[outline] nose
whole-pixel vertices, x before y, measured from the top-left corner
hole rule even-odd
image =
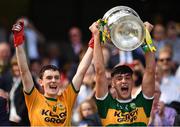
[[[53,82],[57,81],[56,80],[53,76],[52,81]]]
[[[121,81],[122,83],[126,83],[126,78],[124,76]]]

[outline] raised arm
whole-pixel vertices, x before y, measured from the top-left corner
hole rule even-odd
[[[101,98],[105,96],[108,91],[108,83],[105,73],[105,66],[103,57],[102,48],[100,42],[100,34],[98,28],[98,23],[96,22],[92,24],[89,29],[90,29],[93,34],[94,38],[94,48],[93,57],[95,69],[96,87],[95,85],[96,92],[96,96],[97,98]]]
[[[14,45],[16,49],[16,53],[18,64],[20,71],[21,76],[23,84],[23,88],[25,92],[29,93],[32,89],[34,84],[33,81],[31,74],[29,70],[27,62],[25,53],[22,45],[24,41],[24,24],[23,20],[19,20],[14,26],[13,24],[12,32],[13,30],[14,40]]]
[[[153,52],[145,52],[145,60],[146,66],[143,78],[142,85],[142,90],[143,94],[147,96],[148,97],[152,97],[154,95],[155,83],[155,53]],[[145,23],[144,22],[145,26],[150,33],[153,27],[150,23],[146,22]]]
[[[89,67],[91,63],[93,55],[94,40],[93,36],[89,42],[89,46],[79,65],[76,73],[72,80],[72,82],[76,90],[79,90],[85,75],[87,70]]]

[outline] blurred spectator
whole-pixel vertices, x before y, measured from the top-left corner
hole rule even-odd
[[[174,122],[174,126],[180,126],[180,114],[178,114],[175,118]]]
[[[133,60],[138,59],[143,63],[144,66],[145,61],[144,56],[140,48],[137,48],[137,49],[130,52],[122,51],[121,51],[117,48],[115,47],[111,49],[110,54],[109,67],[112,68],[116,65],[120,63],[121,64],[132,64],[133,62]]]
[[[27,54],[28,55],[30,59],[36,59],[40,57],[39,54],[38,47],[38,43],[41,43],[39,42],[43,43],[45,40],[44,36],[40,33],[30,20],[28,18],[24,18],[25,32],[24,30],[25,34],[26,41],[25,45],[26,44],[25,46]]]
[[[42,68],[41,63],[39,59],[32,59],[30,62],[30,70],[32,75],[37,79],[38,77],[39,71],[40,73],[40,70],[41,66]]]
[[[180,79],[180,67],[179,65],[175,73],[176,78]]]
[[[165,47],[163,48],[159,51],[158,61],[157,62],[158,66],[160,66],[162,70],[162,80],[160,86],[161,93],[160,100],[161,101],[163,101],[166,105],[168,104],[172,106],[171,104],[174,102],[179,102],[176,104],[180,105],[178,104],[180,101],[180,91],[179,93],[180,85],[180,80],[176,78],[175,77],[172,73],[172,67],[173,63],[172,58],[173,57],[172,54],[171,50],[168,48]],[[179,109],[176,108],[177,112],[179,112]],[[174,105],[173,107],[175,108]]]
[[[5,41],[7,41],[7,36],[6,29],[2,26],[0,24],[0,42]]]
[[[7,72],[9,68],[9,64],[11,55],[10,45],[8,43],[4,42],[0,42],[0,77],[5,73]]]
[[[50,64],[54,65],[60,68],[62,68],[63,62],[62,57],[61,59],[61,54],[59,53],[61,53],[59,49],[60,49],[58,43],[59,42],[50,42],[47,46],[47,52],[50,60]]]
[[[101,126],[101,122],[97,113],[97,108],[95,103],[94,100],[87,100],[83,101],[79,106],[80,118],[81,119],[78,126],[80,127],[95,126]]]
[[[141,86],[142,82],[142,77],[143,77],[141,72],[137,70],[134,70],[133,76],[134,84],[132,88],[132,92],[131,93],[132,98],[134,98],[141,92],[142,88]]]
[[[80,28],[73,26],[75,27],[71,27],[69,30],[68,37],[69,37],[68,39],[69,43],[66,43],[64,48],[63,46],[62,52],[65,56],[67,62],[79,62],[79,55],[83,48],[82,33]]]
[[[35,81],[35,87],[41,92],[39,93],[44,93],[44,91],[42,87],[38,84],[38,78],[39,80],[38,76],[40,71],[40,69],[42,66],[41,65],[41,61],[38,59],[31,59],[30,62],[30,68],[29,66],[30,70],[30,71],[33,77],[34,83]]]
[[[179,60],[180,56],[180,49],[179,51],[180,47],[180,37],[179,39],[178,34],[176,26],[176,22],[172,21],[170,21],[167,25],[167,43],[171,45],[173,50],[173,55],[172,60],[175,61],[179,66],[180,62],[180,58]]]
[[[69,34],[68,39],[69,39],[69,43],[65,43],[65,45],[61,47],[61,53],[63,54],[63,58],[61,59],[63,59],[65,63],[64,64],[64,69],[67,73],[68,79],[71,80],[75,73],[80,60],[80,56],[82,52],[83,53],[87,46],[85,46],[83,45],[82,34],[81,29],[77,27],[74,26],[70,28],[69,31],[68,36]]]
[[[154,99],[152,108],[151,112],[150,123],[149,121],[149,126],[173,126],[175,118],[176,114],[177,116],[176,110],[170,107],[165,106],[165,104],[164,103],[159,101],[160,94],[161,94],[159,86],[159,84],[156,84],[155,87]]]
[[[134,60],[132,65],[134,70],[137,71],[139,71],[143,76],[145,69],[145,68],[143,64],[139,59],[136,59]]]
[[[10,126],[9,120],[8,116],[9,117],[8,115],[7,104],[8,103],[6,98],[5,98],[0,95],[0,126]]]
[[[141,61],[137,59],[132,61],[134,62],[130,65],[134,72],[133,74],[133,78],[134,82],[131,94],[132,98],[134,98],[139,94],[142,89],[141,83],[142,85],[142,80],[145,69],[145,68]]]
[[[3,89],[9,94],[8,98],[10,102],[9,111],[9,115],[10,125],[13,126],[28,126],[30,125],[28,117],[28,114],[25,102],[23,90],[22,81],[20,75],[20,71],[17,62],[16,56],[13,56],[10,63],[11,63],[11,70],[7,73],[2,76],[2,79],[0,83],[0,86],[4,86],[1,88]],[[35,86],[41,93],[43,92],[41,87],[37,83],[34,77],[33,78],[35,85]]]
[[[155,27],[154,28],[152,34],[153,40],[155,45],[157,49],[155,56],[156,54],[156,59],[158,56],[159,49],[160,49],[165,46],[166,42],[165,38],[166,40],[166,34],[165,27],[161,24],[157,24],[153,26]]]
[[[82,37],[82,33],[80,29],[81,28],[76,27],[72,27],[71,29],[70,27],[69,34],[69,39],[71,43],[71,45],[75,54],[78,55],[80,52],[83,46]]]
[[[22,125],[26,126],[30,125],[29,122],[27,109],[25,103],[23,91],[19,68],[17,64],[17,60],[15,56],[11,58],[11,70],[10,72],[3,75],[2,86],[3,84],[9,94],[9,99],[10,103],[9,110],[9,115],[10,125],[13,126],[13,125],[17,126]]]

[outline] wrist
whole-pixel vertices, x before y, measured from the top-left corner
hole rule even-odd
[[[88,44],[88,47],[92,48],[93,50],[94,46],[94,37],[93,34]]]
[[[150,52],[150,50],[147,44],[143,43],[141,46],[141,47],[144,52],[145,53]]]
[[[93,37],[99,37],[100,36],[100,32],[98,31],[94,33],[93,32]]]
[[[24,40],[24,36],[22,35],[14,35],[14,39],[13,37],[14,41],[14,46],[16,47],[22,44],[23,44]]]

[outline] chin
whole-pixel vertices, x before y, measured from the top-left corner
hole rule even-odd
[[[130,97],[132,96],[128,94],[126,95],[122,95],[122,99],[125,100],[132,98]]]
[[[48,94],[53,96],[58,94],[58,91],[49,91]]]

